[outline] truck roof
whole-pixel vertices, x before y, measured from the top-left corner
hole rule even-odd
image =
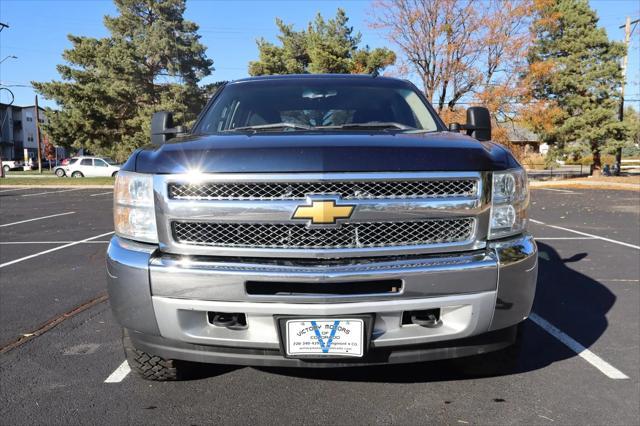
[[[243,82],[266,81],[298,80],[340,79],[343,80],[347,79],[360,80],[370,80],[373,82],[387,83],[394,82],[406,84],[406,80],[390,77],[386,77],[370,74],[285,74],[281,75],[267,75],[244,78],[232,81],[228,84],[243,83]]]

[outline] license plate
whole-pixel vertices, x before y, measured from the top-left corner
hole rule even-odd
[[[299,356],[309,355],[321,357],[326,356],[340,356],[363,357],[364,321],[361,319],[296,319],[286,321],[286,349],[288,355]]]

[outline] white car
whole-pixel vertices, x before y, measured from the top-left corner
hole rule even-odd
[[[21,160],[2,160],[2,167],[5,173],[5,174],[10,171],[24,171],[37,169],[37,165],[34,166],[34,163],[32,162],[26,164]]]
[[[69,176],[74,178],[89,177],[106,177],[115,176],[120,169],[120,165],[116,164],[112,159],[101,157],[90,157],[85,156],[81,157],[75,157],[71,159],[67,165],[55,167],[54,173],[59,177]]]
[[[23,165],[22,161],[18,160],[3,160],[2,162],[2,166],[5,173],[6,173],[12,170],[21,170],[23,169]]]

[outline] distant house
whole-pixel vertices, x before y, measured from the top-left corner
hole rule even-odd
[[[522,154],[539,153],[545,155],[548,151],[548,145],[540,140],[540,139],[535,133],[530,130],[515,123],[502,123],[502,126],[506,129],[508,138],[510,142],[520,149]]]

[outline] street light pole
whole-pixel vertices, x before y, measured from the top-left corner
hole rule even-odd
[[[0,125],[0,140],[2,136],[2,132],[4,128],[4,123],[6,116],[9,112],[9,109],[12,104],[14,99],[13,94],[9,89],[4,88],[2,89],[8,90],[12,97],[11,102],[7,106],[5,112],[5,116],[4,116]],[[0,145],[0,178],[5,178],[4,172],[4,168],[2,162],[2,150]],[[0,33],[5,28],[9,28],[9,25],[4,23],[0,22]],[[9,57],[3,59],[0,63],[1,63]]]
[[[0,64],[6,60],[9,59],[18,59],[18,57],[14,55],[9,55],[7,56],[1,60],[0,59]]]

